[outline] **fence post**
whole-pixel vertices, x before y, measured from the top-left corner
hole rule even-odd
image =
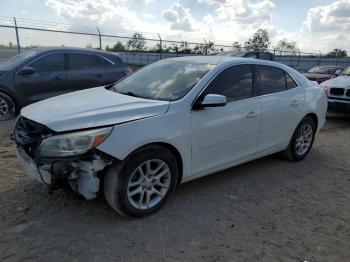
[[[97,26],[97,30],[99,38],[99,49],[102,50],[102,41],[100,31],[98,27]]]
[[[161,61],[162,58],[162,39],[159,33],[158,32],[159,41],[160,39],[159,46],[159,55]]]
[[[16,19],[14,16],[14,21],[15,27],[16,37],[17,45],[18,53],[22,52],[21,51],[20,43],[19,38],[18,29]]]

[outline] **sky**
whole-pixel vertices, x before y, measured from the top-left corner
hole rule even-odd
[[[327,52],[335,48],[341,48],[350,51],[350,0],[214,0],[1,0],[0,16],[17,17],[63,23],[113,28],[120,30],[144,32],[155,35],[159,33],[164,39],[171,36],[187,39],[211,41],[228,44],[238,41],[244,43],[256,31],[261,28],[267,30],[271,38],[272,46],[282,39],[290,41],[296,41],[300,49],[305,52]]]

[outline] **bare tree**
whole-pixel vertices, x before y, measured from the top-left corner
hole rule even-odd
[[[281,55],[285,53],[293,54],[294,55],[300,51],[298,47],[297,48],[297,43],[294,41],[289,42],[288,40],[284,39],[280,40],[279,40],[274,48],[279,55]]]
[[[145,38],[144,38],[142,34],[138,33],[134,33],[132,37],[127,43],[128,50],[129,49],[139,51],[145,51],[147,49],[146,44]]]
[[[232,44],[233,48],[233,51],[241,51],[242,50],[242,46],[240,42],[236,41]]]

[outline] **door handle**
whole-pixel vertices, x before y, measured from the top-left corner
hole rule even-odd
[[[104,75],[99,73],[94,76],[96,77],[100,77],[98,78],[104,77],[102,76]]]
[[[291,106],[296,106],[300,104],[302,102],[299,100],[294,100],[293,102],[292,100]]]
[[[246,116],[246,118],[253,118],[257,117],[258,113],[254,111],[250,111]]]

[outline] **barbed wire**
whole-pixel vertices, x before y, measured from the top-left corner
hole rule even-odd
[[[77,25],[32,19],[22,18],[17,18],[5,16],[0,16],[0,46],[6,46],[11,42],[13,47],[19,45],[23,48],[38,46],[48,46],[52,45],[57,46],[65,46],[88,47],[105,49],[106,47],[115,45],[118,41],[125,44],[133,37],[134,31],[124,29],[118,26],[111,27],[103,26]],[[156,49],[154,48],[161,41],[165,51],[170,51],[169,47],[173,47],[175,50],[182,51],[187,48],[191,49],[203,47],[201,50],[207,54],[222,51],[231,51],[236,50],[232,44],[227,41],[213,40],[191,37],[191,34],[161,34],[156,33],[139,31],[146,43],[148,51]],[[279,55],[297,55],[322,56],[322,53],[296,52],[284,51],[280,52],[271,48],[269,51]],[[11,29],[18,30],[19,37],[14,39],[14,34],[10,32]]]

